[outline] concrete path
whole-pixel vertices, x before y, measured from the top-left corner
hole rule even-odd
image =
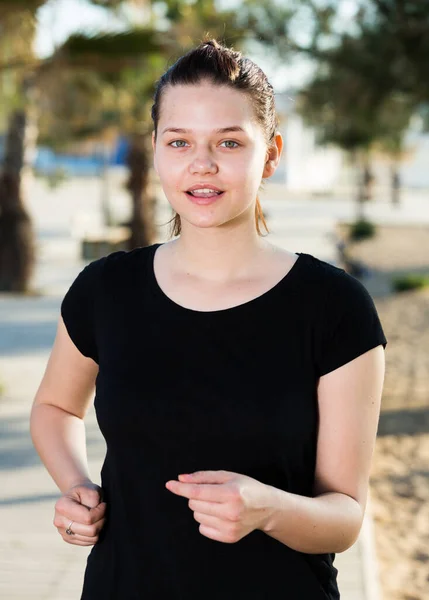
[[[42,376],[54,338],[61,300],[72,280],[84,265],[79,259],[79,245],[70,234],[70,227],[97,222],[99,209],[98,183],[95,179],[83,182],[74,182],[49,195],[38,182],[28,202],[38,231],[39,259],[34,282],[36,288],[43,290],[44,296],[32,298],[0,296],[0,379],[6,388],[0,404],[0,598],[7,600],[79,600],[88,549],[70,546],[62,541],[52,524],[53,507],[58,496],[58,490],[37,457],[30,439],[28,421],[31,404]],[[272,231],[272,240],[292,251],[311,253],[326,261],[335,262],[332,230],[337,219],[352,219],[355,207],[347,202],[287,200],[281,186],[268,187],[263,200]],[[379,600],[373,551],[370,513],[369,509],[359,541],[349,550],[336,558],[342,600]],[[97,482],[105,450],[104,442],[98,430],[93,409],[87,417],[87,438],[92,476]],[[391,218],[389,205],[375,207],[376,218],[384,221],[390,218],[399,220],[420,218],[425,209],[411,201]],[[126,215],[127,198],[118,190],[118,208]],[[161,203],[158,216],[159,222],[165,222],[169,216],[168,207]]]

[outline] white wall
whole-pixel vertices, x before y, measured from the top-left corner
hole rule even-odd
[[[343,160],[343,154],[340,150],[316,145],[314,132],[304,126],[302,119],[297,114],[289,114],[286,129],[286,185],[289,190],[295,191],[323,192],[328,191],[340,183]]]

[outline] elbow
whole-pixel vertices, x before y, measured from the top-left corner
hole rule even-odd
[[[30,414],[29,425],[29,430],[31,438],[33,444],[37,449],[37,443],[39,435],[40,425],[40,419],[38,418],[40,414],[39,405],[33,404]]]
[[[344,538],[342,541],[335,550],[332,551],[336,554],[339,554],[344,552],[348,550],[355,544],[358,539],[359,535],[357,535],[350,538]]]
[[[362,525],[362,520],[350,526],[350,531],[343,532],[337,548],[334,552],[339,554],[348,550],[356,543],[359,537]]]
[[[36,399],[33,404],[30,414],[29,425],[29,430],[33,445],[37,448],[37,444],[40,439],[46,432],[52,417],[51,412],[49,409],[49,405]]]

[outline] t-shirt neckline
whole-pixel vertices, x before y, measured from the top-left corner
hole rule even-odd
[[[250,309],[270,299],[281,289],[286,285],[290,285],[296,277],[303,263],[306,254],[297,252],[298,258],[286,274],[276,283],[272,287],[262,294],[240,304],[225,308],[211,311],[202,311],[189,308],[179,304],[168,296],[161,288],[156,278],[154,266],[154,261],[156,250],[164,243],[157,243],[152,245],[149,260],[148,269],[151,280],[151,286],[159,300],[167,304],[176,311],[180,311],[184,314],[203,316],[211,316],[231,314]]]

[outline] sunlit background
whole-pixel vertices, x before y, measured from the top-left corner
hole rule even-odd
[[[58,491],[34,451],[28,431],[29,410],[52,347],[61,299],[84,264],[116,250],[128,250],[168,239],[171,211],[152,166],[150,106],[155,82],[171,63],[208,33],[241,51],[262,67],[273,85],[285,147],[279,167],[260,193],[272,241],[293,252],[307,252],[338,266],[363,282],[374,298],[388,341],[386,356],[387,371],[366,516],[358,543],[335,558],[343,600],[426,600],[429,596],[429,132],[429,3],[422,0],[163,0],[0,0],[0,598],[62,600],[79,598],[87,551],[63,544],[51,522]],[[87,421],[89,458],[95,482],[106,450],[92,410]]]

